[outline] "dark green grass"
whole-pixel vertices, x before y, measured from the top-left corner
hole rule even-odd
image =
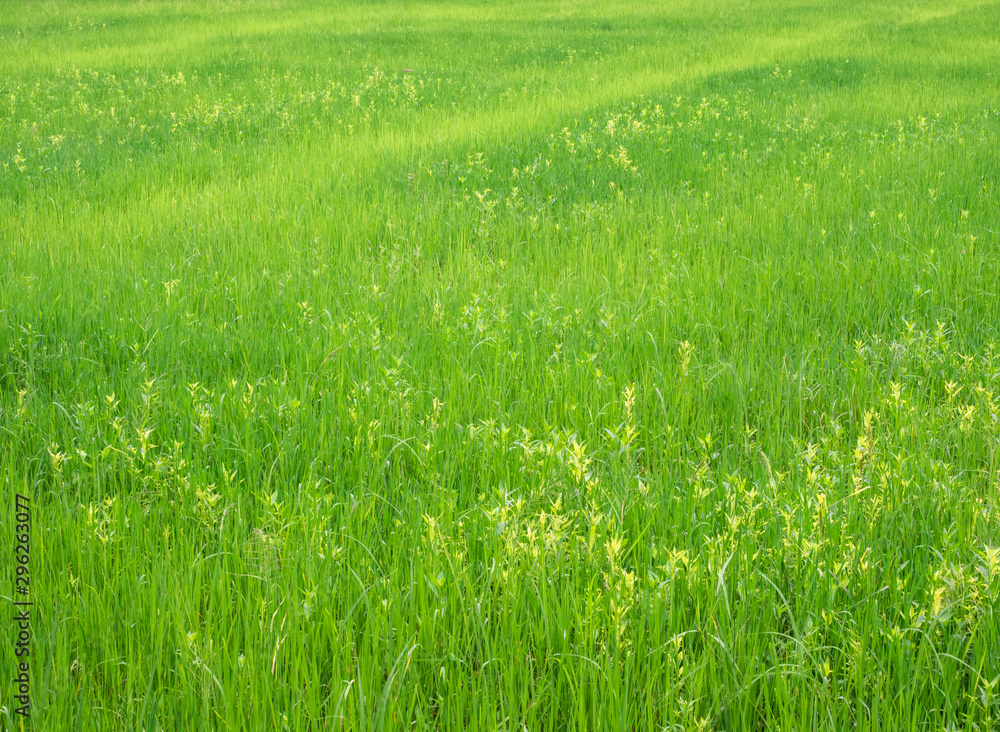
[[[35,499],[33,699],[36,729],[996,729],[1000,715],[1000,475],[998,190],[1000,15],[995,4],[595,3],[441,4],[35,2],[0,11],[0,465],[6,491]],[[15,729],[8,688],[2,689],[0,719]],[[12,552],[12,498],[0,545]]]

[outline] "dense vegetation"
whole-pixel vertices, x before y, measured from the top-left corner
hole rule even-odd
[[[1000,237],[1000,7],[979,2],[538,2],[502,3],[138,2],[33,0],[0,8],[0,474],[10,506],[0,513],[0,549],[12,556],[14,492],[33,496],[34,728],[40,730],[236,729],[997,730],[1000,726]],[[0,718],[16,727],[5,685]],[[4,669],[14,669],[13,642],[3,644]]]

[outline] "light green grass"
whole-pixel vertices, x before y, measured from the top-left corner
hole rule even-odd
[[[576,730],[1000,730],[1000,238],[1000,10],[995,3],[595,2],[470,3],[170,2],[14,2],[0,9],[0,467],[8,504],[0,516],[0,551],[13,556],[13,492],[34,497],[34,730],[569,729]],[[9,682],[2,682],[0,719],[13,730]],[[11,640],[1,650],[5,680],[15,667]]]

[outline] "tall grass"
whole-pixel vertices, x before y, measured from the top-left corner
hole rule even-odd
[[[34,497],[34,729],[649,729],[996,730],[1000,724],[1000,387],[998,234],[1000,14],[993,3],[516,3],[512,4],[241,2],[48,2],[0,9],[0,469],[5,491]],[[0,549],[11,555],[13,508],[0,517]],[[0,718],[18,728],[6,688]],[[13,669],[12,642],[0,654]]]

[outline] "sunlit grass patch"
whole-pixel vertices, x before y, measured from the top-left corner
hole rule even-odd
[[[997,190],[996,12],[974,3],[891,5],[573,4],[319,6],[308,2],[115,5],[107,2],[42,4],[0,17],[0,205],[0,474],[7,487],[36,501],[34,718],[38,729],[846,729],[994,729],[1000,712],[1000,577]]]

